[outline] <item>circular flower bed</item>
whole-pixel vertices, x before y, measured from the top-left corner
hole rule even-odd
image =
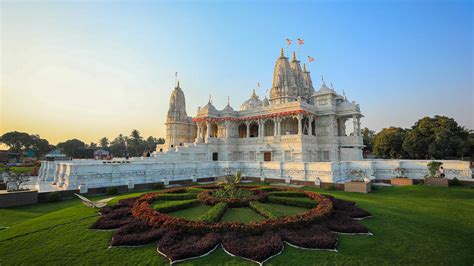
[[[310,249],[337,250],[337,237],[335,233],[358,234],[370,234],[366,227],[357,223],[356,219],[368,217],[369,213],[357,207],[354,202],[340,200],[333,197],[314,192],[282,187],[240,187],[250,193],[243,193],[244,197],[236,198],[216,197],[222,187],[214,186],[203,187],[196,186],[184,188],[169,189],[158,192],[148,193],[136,198],[122,200],[117,204],[100,209],[102,216],[90,227],[94,229],[116,229],[110,242],[111,246],[135,246],[157,241],[158,251],[173,262],[205,255],[213,251],[219,245],[228,253],[261,263],[281,252],[285,243],[295,247]],[[246,223],[240,222],[219,222],[225,211],[235,206],[247,206],[268,219],[262,221]],[[206,214],[196,220],[191,220],[170,216],[166,212],[189,207],[201,202],[212,207]],[[289,216],[281,217],[267,203],[290,205],[308,208],[304,212]],[[172,199],[179,200],[179,204],[172,207],[154,207],[155,201],[164,199]],[[254,243],[249,246],[244,243]]]
[[[219,203],[227,203],[231,207],[238,207],[249,206],[249,202],[253,201],[257,201],[262,202],[266,200],[268,196],[268,192],[257,190],[250,191],[250,190],[239,189],[244,193],[240,193],[241,197],[226,197],[224,189],[220,189],[218,190],[207,190],[202,192],[197,195],[197,198],[204,204],[213,206]],[[225,195],[218,195],[223,194]]]

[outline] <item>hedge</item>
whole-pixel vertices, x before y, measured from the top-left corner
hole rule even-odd
[[[226,203],[217,203],[219,204],[214,205],[209,211],[201,215],[197,220],[201,221],[214,222],[218,222],[222,217],[226,211],[228,207],[228,204]]]
[[[315,201],[307,198],[303,198],[285,197],[269,196],[268,198],[268,202],[279,204],[294,206],[308,208],[313,208],[318,204]]]
[[[301,192],[291,191],[273,191],[269,193],[270,196],[287,197],[298,197],[303,198],[307,196],[305,194]]]
[[[267,218],[277,218],[285,215],[281,212],[270,206],[256,201],[252,201],[251,203],[250,201],[249,207],[258,213]]]
[[[160,212],[165,213],[176,211],[199,205],[200,201],[196,199],[188,199],[190,200],[173,201],[161,203],[157,204],[154,206],[156,210]]]
[[[192,199],[196,199],[196,193],[166,193],[162,194],[159,194],[155,196],[155,200],[183,200]]]

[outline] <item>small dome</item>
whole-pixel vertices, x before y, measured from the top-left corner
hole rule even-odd
[[[253,92],[250,99],[249,99],[242,104],[240,108],[241,111],[257,108],[262,106],[262,102],[256,94],[254,89]]]
[[[227,105],[223,110],[223,112],[228,113],[234,112],[234,109],[230,106],[229,102]]]
[[[324,79],[321,86],[321,89],[320,87],[319,92],[329,92],[333,91],[331,89],[327,87],[326,82],[325,84]]]
[[[217,109],[213,106],[211,102],[209,100],[208,104],[207,104],[199,110],[203,111],[212,112],[217,112]]]

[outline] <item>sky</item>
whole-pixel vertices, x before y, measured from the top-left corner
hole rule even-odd
[[[308,54],[316,59],[306,66],[311,73],[315,89],[320,89],[322,74],[327,83],[332,82],[337,92],[360,104],[363,115],[362,126],[378,131],[388,126],[411,127],[420,117],[438,115],[453,117],[463,126],[474,130],[473,41],[473,1],[392,1],[386,0],[357,1],[194,1],[2,1],[0,5],[0,134],[15,130],[39,135],[54,144],[75,137],[86,142],[97,142],[103,136],[112,139],[121,133],[126,134],[137,128],[143,136],[165,137],[164,123],[170,95],[174,87],[176,71],[185,95],[188,115],[195,116],[198,107],[207,104],[210,94],[217,109],[225,108],[228,95],[235,110],[250,96],[254,88],[262,98],[271,87],[274,65],[282,46],[287,54],[298,49],[296,45],[286,46],[286,39],[303,39],[305,43],[300,48],[301,61],[306,63]]]

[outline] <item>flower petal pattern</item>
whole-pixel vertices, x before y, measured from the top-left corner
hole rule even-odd
[[[282,191],[279,195],[305,197],[318,203],[305,212],[290,216],[271,218],[258,222],[251,222],[247,224],[240,222],[214,222],[189,220],[172,216],[160,212],[153,208],[154,201],[166,198],[183,198],[176,195],[185,195],[188,199],[192,193],[203,195],[212,195],[201,191],[221,188],[211,185],[169,189],[158,192],[146,193],[139,197],[120,200],[117,204],[100,209],[101,217],[89,228],[96,229],[116,229],[110,241],[110,246],[136,246],[156,242],[158,252],[168,258],[171,263],[200,256],[207,255],[220,245],[230,254],[261,263],[282,252],[285,242],[293,246],[307,249],[330,250],[336,250],[338,241],[336,233],[355,234],[369,234],[368,228],[357,223],[356,219],[371,217],[370,213],[356,206],[355,202],[341,200],[329,195],[325,195],[314,192],[285,187],[269,187],[249,186],[245,188],[256,192],[254,195],[266,195],[258,199],[265,201],[267,194],[272,191]],[[240,203],[235,201],[235,206],[247,205],[249,201]]]

